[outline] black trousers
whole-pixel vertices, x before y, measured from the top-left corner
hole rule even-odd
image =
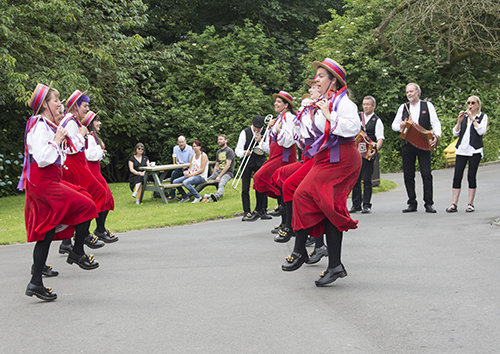
[[[246,167],[242,175],[241,181],[242,183],[242,191],[241,193],[243,208],[245,215],[251,212],[250,201],[250,196],[249,194],[250,186],[253,174],[259,170],[262,165],[258,166],[259,165],[250,165],[250,162]],[[259,213],[262,211],[258,209],[267,209],[268,203],[267,196],[259,196],[259,194],[255,189],[256,199],[257,201],[261,201],[261,205],[256,205],[256,209]]]
[[[423,185],[424,196],[423,199],[426,207],[427,206],[433,205],[433,180],[431,170],[431,152],[429,151],[419,149],[408,143],[401,147],[401,151],[403,160],[403,168],[404,180],[408,198],[408,205],[412,205],[416,206],[417,204],[415,189],[415,183],[416,159],[418,159]]]
[[[478,167],[481,159],[481,155],[482,154],[478,153],[471,156],[456,155],[456,160],[452,188],[456,189],[460,189],[462,181],[463,175],[467,162],[469,163],[468,172],[468,184],[469,188],[473,189],[477,188],[477,181],[476,179]]]
[[[372,178],[375,160],[376,156],[370,160],[362,158],[362,166],[359,177],[354,186],[352,192],[352,207],[360,210],[362,205],[365,208],[372,208],[371,200],[373,187]],[[361,186],[361,180],[363,180],[363,193]]]

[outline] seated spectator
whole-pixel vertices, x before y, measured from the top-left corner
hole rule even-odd
[[[191,158],[190,165],[187,171],[184,171],[184,176],[176,179],[172,181],[173,184],[182,183],[185,188],[189,190],[190,194],[195,197],[193,203],[197,203],[201,201],[201,197],[193,186],[206,182],[208,174],[208,168],[209,164],[207,155],[201,151],[201,142],[196,139],[193,143],[194,154]],[[190,199],[189,195],[180,186],[179,191],[182,196],[180,203],[188,202]]]
[[[173,164],[186,164],[190,163],[190,159],[195,154],[191,146],[186,144],[186,138],[183,136],[178,136],[178,145],[174,146],[172,155],[173,159]],[[171,174],[171,182],[178,178],[184,176],[184,171],[188,168],[178,168],[173,170]],[[175,198],[175,189],[172,189],[167,197],[170,201]]]
[[[133,192],[132,197],[136,198],[136,204],[139,204],[140,195],[142,190],[142,186],[145,172],[138,169],[141,167],[150,166],[148,156],[144,155],[145,151],[145,146],[140,142],[135,145],[135,154],[129,159],[128,163],[130,172],[129,179],[130,184],[130,188]]]
[[[220,149],[216,153],[216,162],[213,174],[209,177],[207,181],[215,180],[218,184],[217,193],[211,193],[209,197],[214,202],[216,202],[225,195],[223,194],[226,183],[233,177],[235,161],[235,153],[231,148],[227,146],[227,137],[224,133],[218,136],[218,144]],[[199,192],[207,185],[200,185],[195,188]],[[204,199],[208,202],[209,201],[208,196]]]

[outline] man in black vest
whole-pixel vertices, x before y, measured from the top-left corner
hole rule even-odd
[[[425,211],[429,213],[437,213],[433,206],[433,191],[431,167],[431,152],[426,150],[421,150],[402,139],[401,153],[403,160],[403,170],[405,186],[407,191],[408,199],[408,208],[401,210],[405,213],[417,211],[417,203],[415,189],[415,165],[417,156],[419,162],[420,170],[423,182]],[[416,83],[409,83],[406,87],[406,94],[409,102],[400,106],[392,124],[392,129],[399,133],[403,128],[405,119],[410,119],[421,126],[425,129],[434,131],[434,138],[432,142],[432,146],[436,146],[441,133],[441,126],[435,109],[431,102],[420,101],[421,89]]]
[[[259,170],[266,160],[265,154],[259,155],[254,152],[249,150],[250,144],[254,137],[257,144],[261,143],[265,118],[259,115],[255,115],[252,120],[252,125],[241,132],[238,141],[235,151],[236,156],[242,158],[247,155],[249,160],[241,176],[242,186],[242,193],[241,193],[244,215],[241,221],[254,221],[260,218],[265,219],[273,219],[267,212],[267,197],[264,193],[260,193],[255,190],[257,204],[255,210],[251,213],[250,204],[250,197],[249,193],[252,176],[255,172]],[[265,153],[269,153],[269,146],[264,141],[262,148]]]
[[[373,187],[372,178],[374,166],[375,156],[382,146],[384,138],[384,127],[382,121],[374,112],[376,105],[376,101],[374,97],[370,96],[366,96],[363,100],[363,112],[359,113],[360,118],[362,125],[362,129],[368,136],[371,140],[377,144],[375,149],[370,152],[370,159],[365,159],[366,151],[360,151],[362,158],[362,168],[360,174],[352,192],[352,208],[350,209],[350,213],[354,213],[361,210],[363,214],[371,213],[371,205],[372,189]],[[363,179],[363,192],[362,194],[361,181]]]

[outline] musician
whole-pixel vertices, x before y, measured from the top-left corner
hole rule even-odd
[[[361,172],[352,191],[352,208],[350,209],[350,213],[354,213],[361,210],[363,214],[371,213],[372,203],[371,205],[372,190],[373,186],[372,179],[375,158],[377,153],[382,146],[384,139],[384,128],[382,120],[374,113],[376,102],[375,98],[371,96],[366,96],[363,100],[363,112],[358,113],[362,124],[362,129],[374,143],[376,141],[376,148],[369,152],[369,159],[366,159],[366,152],[362,152],[360,151],[362,159],[362,167]],[[363,179],[363,192],[362,194],[361,181]]]
[[[481,112],[481,100],[476,96],[470,96],[467,101],[468,111],[461,111],[458,116],[458,121],[456,125],[453,129],[453,135],[459,137],[456,147],[456,160],[452,188],[452,205],[445,210],[448,212],[456,212],[461,189],[461,184],[465,167],[468,161],[468,184],[469,188],[468,197],[468,205],[465,212],[475,212],[474,201],[477,185],[476,177],[478,168],[480,161],[483,156],[483,142],[482,137],[486,131],[488,123],[488,116]]]
[[[404,180],[408,198],[408,207],[402,210],[403,213],[413,212],[417,212],[417,203],[415,189],[415,164],[418,156],[420,171],[423,180],[424,200],[425,211],[429,213],[437,213],[433,206],[433,183],[431,169],[431,152],[426,150],[419,149],[405,140],[402,140],[401,154],[403,159],[403,168]],[[406,95],[409,102],[400,106],[392,124],[392,129],[396,132],[401,132],[404,126],[406,119],[410,119],[422,127],[427,130],[433,130],[434,136],[431,145],[435,148],[441,134],[441,125],[434,107],[431,102],[420,101],[421,88],[415,83],[409,83],[406,87]]]
[[[292,96],[283,90],[278,93],[272,95],[275,101],[274,106],[275,110],[278,114],[277,118],[271,120],[268,125],[269,131],[270,154],[269,158],[259,170],[254,174],[253,179],[254,183],[253,186],[258,192],[263,193],[272,198],[278,199],[278,204],[281,204],[282,199],[278,187],[273,183],[271,178],[273,174],[278,168],[287,164],[295,162],[297,157],[295,141],[293,131],[293,120],[295,116],[295,110]],[[257,199],[257,207],[262,206],[262,201]],[[253,219],[262,216],[253,214]]]
[[[342,65],[327,57],[323,62],[313,62],[317,75],[318,90],[323,97],[317,104],[317,108],[314,113],[312,127],[316,132],[314,141],[305,154],[313,158],[313,166],[297,189],[293,197],[293,212],[292,225],[296,233],[295,243],[293,251],[282,266],[283,271],[293,271],[299,268],[309,260],[305,246],[307,237],[313,227],[324,226],[328,248],[328,267],[316,282],[316,286],[325,286],[348,274],[341,262],[341,254],[343,231],[357,228],[357,222],[351,219],[347,206],[347,198],[359,175],[361,168],[361,158],[354,139],[361,129],[361,125],[357,112],[357,106],[346,96],[346,73]]]
[[[59,124],[68,131],[66,138],[66,144],[65,152],[67,155],[63,172],[63,180],[84,188],[92,197],[97,208],[99,214],[106,212],[106,190],[92,173],[88,167],[85,153],[85,149],[89,135],[88,129],[81,123],[89,109],[89,98],[84,91],[75,90],[67,101],[67,105],[66,114]],[[105,244],[96,236],[89,233],[85,240],[85,244],[89,247],[94,249],[103,247]],[[71,252],[71,240],[67,239],[62,242],[58,252],[62,254]],[[96,221],[103,220],[98,218]]]
[[[235,155],[243,159],[246,155],[249,160],[242,174],[242,190],[241,195],[244,214],[242,221],[253,221],[257,220],[259,215],[264,219],[273,219],[266,214],[268,202],[266,195],[255,190],[256,200],[261,201],[261,205],[252,212],[250,208],[250,197],[249,192],[252,175],[260,169],[266,160],[265,154],[261,155],[257,154],[253,151],[249,150],[250,144],[254,140],[258,144],[262,143],[261,147],[265,153],[269,153],[269,146],[268,141],[264,140],[264,117],[260,115],[254,115],[251,126],[241,131],[235,150]]]

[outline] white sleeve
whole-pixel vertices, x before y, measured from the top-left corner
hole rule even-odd
[[[429,111],[430,119],[431,126],[434,132],[434,134],[440,137],[442,135],[442,131],[441,124],[438,118],[437,113],[432,103],[431,102],[427,102],[428,107]]]
[[[290,148],[295,142],[294,135],[294,125],[293,120],[295,116],[291,113],[287,111],[282,122],[281,130],[277,137],[277,144],[286,148]]]
[[[385,139],[384,132],[384,127],[383,123],[381,119],[378,119],[375,128],[375,136],[377,140],[382,139],[384,140]]]
[[[479,128],[475,128],[473,124],[472,126],[475,130],[476,129],[476,130],[479,135],[483,135],[486,133],[488,122],[488,117],[485,113],[481,122],[478,126],[478,127]]]
[[[246,141],[246,137],[245,130],[242,130],[240,133],[238,140],[237,145],[235,149],[235,154],[236,156],[241,158],[244,157],[244,148]]]
[[[358,113],[357,106],[349,99],[346,96],[341,99],[337,111],[331,112],[331,133],[340,136],[348,138],[356,136],[360,132],[361,128],[361,122],[359,118]],[[333,104],[336,105],[335,101]]]
[[[88,143],[88,147],[85,150],[86,159],[89,161],[99,161],[103,159],[104,155],[102,148],[99,144],[97,144],[96,140],[93,136],[89,135]]]
[[[403,109],[404,105],[401,105],[398,110],[392,124],[392,130],[396,132],[400,132],[401,131],[401,127],[400,124],[402,123],[402,119]]]
[[[62,153],[60,149],[53,140],[55,135],[41,120],[27,135],[27,141],[28,151],[34,158],[40,168],[43,168],[52,164],[53,164]]]
[[[74,154],[80,151],[84,148],[85,144],[85,140],[81,134],[80,135],[79,129],[77,123],[73,120],[71,119],[67,124],[65,128],[68,132],[67,138],[71,139],[71,141],[75,147],[77,151],[73,151],[69,147],[66,149],[66,153],[70,154]],[[70,119],[68,118],[64,117],[66,118],[64,119]]]

